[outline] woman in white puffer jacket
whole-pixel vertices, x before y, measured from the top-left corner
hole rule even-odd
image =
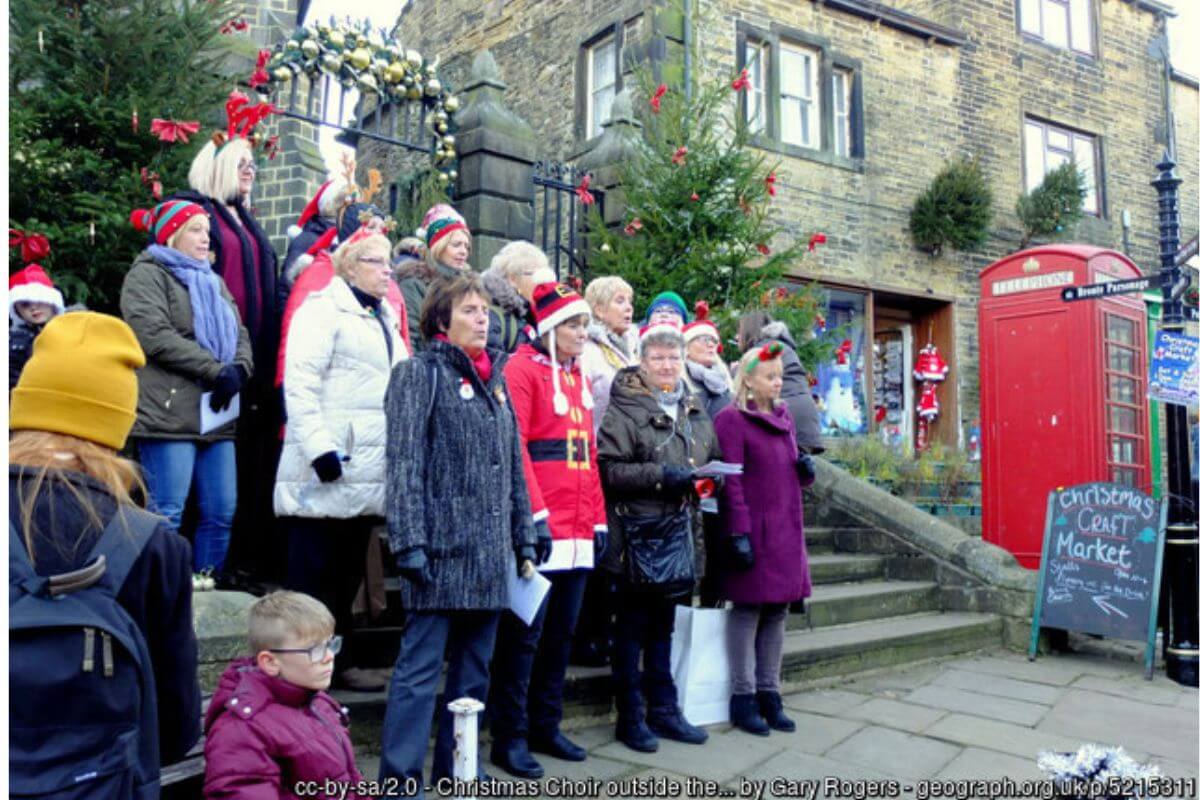
[[[292,318],[283,385],[288,423],[274,490],[274,509],[288,531],[288,588],[319,598],[333,611],[339,634],[348,637],[354,596],[363,577],[369,536],[384,514],[386,431],[384,399],[393,365],[409,357],[395,313],[385,300],[390,274],[390,245],[383,233],[361,229],[332,254],[336,276],[327,287],[308,296]],[[344,648],[336,663],[335,681],[348,688],[368,688],[369,679],[353,663],[353,653]]]

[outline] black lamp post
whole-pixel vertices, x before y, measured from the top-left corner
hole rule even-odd
[[[1165,406],[1168,465],[1168,516],[1164,558],[1164,571],[1168,620],[1165,662],[1168,677],[1182,685],[1197,686],[1199,679],[1200,638],[1198,634],[1198,610],[1197,555],[1198,533],[1195,506],[1187,500],[1191,488],[1186,407],[1168,402]],[[1182,181],[1174,172],[1175,162],[1165,153],[1157,177],[1152,183],[1158,194],[1160,239],[1160,284],[1163,300],[1162,330],[1182,334],[1184,327],[1182,296],[1187,285],[1176,262],[1179,240],[1178,187]]]

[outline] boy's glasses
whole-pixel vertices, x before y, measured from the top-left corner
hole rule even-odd
[[[313,646],[309,648],[293,648],[289,649],[275,648],[269,650],[273,653],[307,653],[312,664],[317,664],[323,661],[327,653],[335,656],[340,652],[344,638],[339,635],[335,635],[325,642]]]

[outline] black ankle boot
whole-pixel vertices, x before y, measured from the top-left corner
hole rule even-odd
[[[758,691],[756,695],[759,710],[766,723],[772,729],[784,732],[794,732],[796,728],[795,722],[786,716],[783,711],[782,698],[778,692]]]
[[[641,713],[633,714],[623,714],[619,713],[616,725],[616,739],[637,752],[652,753],[657,751],[659,746],[658,739],[646,724]]]
[[[736,727],[748,733],[761,736],[769,736],[770,728],[760,712],[758,702],[753,694],[745,694],[732,694],[730,701],[730,721]]]
[[[652,732],[659,737],[688,744],[702,744],[708,740],[708,733],[700,728],[691,724],[685,717],[677,705],[657,708],[651,708],[647,715],[647,725]]]
[[[529,751],[527,741],[523,738],[504,741],[498,740],[493,742],[491,752],[491,762],[518,778],[531,779],[541,778],[544,774],[544,769],[532,756]]]

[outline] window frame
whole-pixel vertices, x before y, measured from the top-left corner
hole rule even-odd
[[[823,79],[822,54],[818,48],[781,39],[779,47],[778,69],[780,73],[778,96],[779,140],[784,144],[818,151],[822,150],[825,139],[822,135],[824,126],[821,100]],[[804,94],[785,94],[784,88],[787,81],[784,74],[784,62],[788,60],[787,56],[807,60],[811,70],[808,81],[802,81]],[[800,113],[797,122],[801,135],[800,139],[789,139],[784,136],[785,104],[794,101]],[[803,119],[806,109],[809,113],[809,120]],[[807,121],[807,136],[805,136],[805,121]]]
[[[746,121],[748,129],[753,135],[768,135],[771,117],[770,110],[770,71],[773,60],[770,42],[754,36],[747,36],[739,42],[739,70],[746,69],[751,80],[751,91],[745,93],[739,103],[739,112]],[[750,116],[750,105],[752,98],[757,106],[755,117]],[[757,69],[751,63],[756,60],[750,57],[750,50],[756,51]],[[761,111],[761,120],[754,121]]]
[[[1097,59],[1099,38],[1097,29],[1099,17],[1094,0],[1014,0],[1018,33],[1024,38],[1058,50],[1064,50],[1088,59]],[[1066,39],[1065,45],[1045,37],[1045,7],[1048,3],[1065,9]],[[1087,49],[1079,49],[1073,33],[1076,29],[1078,9],[1082,9],[1087,23],[1086,40]],[[1035,6],[1037,11],[1036,30],[1027,26],[1026,6]]]
[[[599,136],[602,132],[595,117],[596,111],[595,101],[598,92],[611,88],[614,98],[620,90],[620,51],[619,40],[616,32],[612,31],[584,47],[584,56],[586,64],[584,107],[585,111],[584,129],[587,140]],[[612,83],[599,88],[595,85],[596,75],[595,65],[598,51],[611,43],[613,50],[613,78]]]
[[[1091,180],[1095,206],[1094,211],[1085,208],[1081,211],[1085,216],[1100,219],[1106,218],[1106,194],[1104,185],[1103,156],[1101,137],[1096,134],[1052,122],[1046,119],[1025,113],[1022,117],[1022,175],[1024,191],[1028,193],[1041,184],[1047,170],[1047,157],[1051,151],[1061,153],[1069,153],[1072,159],[1076,158],[1076,140],[1083,140],[1089,142],[1092,150]],[[1041,161],[1042,165],[1041,180],[1035,185],[1030,185],[1030,170],[1032,166],[1029,161],[1030,127],[1038,127],[1041,131]],[[1068,147],[1065,151],[1059,147],[1052,148],[1049,142],[1051,132],[1068,136]]]
[[[763,132],[750,132],[755,146],[790,156],[862,172],[865,156],[865,142],[862,80],[863,62],[833,51],[830,41],[826,38],[776,24],[765,30],[738,21],[736,25],[736,66],[738,70],[748,67],[748,47],[759,46],[768,53],[766,74],[767,116]],[[815,53],[815,66],[813,107],[818,113],[812,136],[816,141],[814,146],[791,143],[782,139],[782,51],[785,46]],[[836,128],[833,85],[836,75],[843,73],[848,86],[846,115],[848,146],[846,154],[837,153],[834,142]],[[742,97],[737,106],[742,119],[746,119],[748,101]]]

